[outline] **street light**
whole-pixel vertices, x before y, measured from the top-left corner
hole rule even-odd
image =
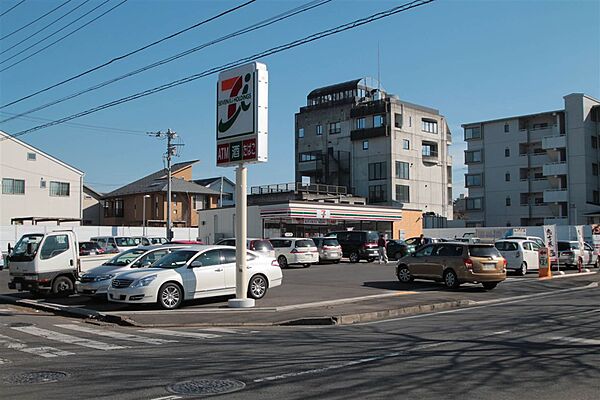
[[[143,235],[145,238],[146,234],[146,213],[145,209],[146,199],[152,197],[149,195],[144,195],[143,198]]]

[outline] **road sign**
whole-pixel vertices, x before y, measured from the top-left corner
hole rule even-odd
[[[542,247],[538,249],[539,266],[539,277],[551,277],[551,272],[549,256],[549,249],[545,247]]]

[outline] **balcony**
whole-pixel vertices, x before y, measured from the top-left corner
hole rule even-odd
[[[556,149],[561,148],[566,148],[567,144],[566,135],[561,135],[563,136],[547,136],[543,138],[542,139],[542,148],[546,150]]]
[[[547,163],[543,165],[543,175],[546,176],[550,176],[567,175],[568,170],[566,162],[556,162],[554,163]]]
[[[548,125],[550,126],[531,128],[529,129],[529,133],[530,141],[537,139],[541,139],[548,136],[559,136],[560,134],[559,127],[556,125]],[[527,133],[527,129],[521,129],[520,132],[523,133]]]
[[[565,189],[548,189],[543,191],[543,199],[544,203],[551,203],[568,202],[568,191]]]
[[[544,224],[547,225],[568,225],[568,217],[546,217],[548,218],[544,218]]]

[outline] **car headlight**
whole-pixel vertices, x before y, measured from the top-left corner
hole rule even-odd
[[[155,280],[157,276],[158,275],[154,274],[140,279],[135,282],[132,286],[133,287],[143,287],[148,286],[151,282]]]
[[[97,281],[101,281],[111,279],[115,277],[117,275],[113,274],[103,274],[105,275],[100,275],[95,277],[94,280]]]

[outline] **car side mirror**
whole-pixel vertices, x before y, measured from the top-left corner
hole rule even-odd
[[[201,267],[202,267],[202,262],[197,260],[194,261],[190,264],[190,268]]]

